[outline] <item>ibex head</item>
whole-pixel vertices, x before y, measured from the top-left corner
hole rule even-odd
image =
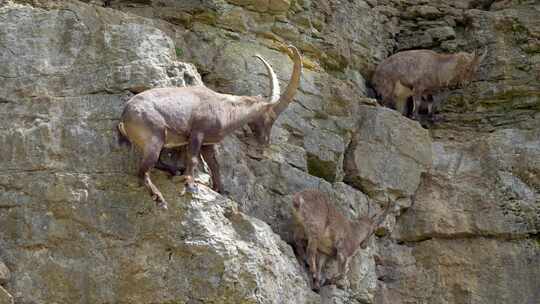
[[[300,78],[302,71],[302,59],[298,50],[293,46],[289,46],[289,49],[292,53],[294,65],[292,74],[288,85],[284,93],[280,97],[280,92],[279,83],[275,74],[271,67],[261,56],[257,55],[255,56],[263,62],[271,79],[270,83],[271,89],[270,105],[263,114],[248,124],[260,145],[268,145],[269,143],[272,126],[277,118],[292,101],[299,86]]]
[[[391,210],[393,205],[388,198],[387,204],[384,210],[380,214],[376,214],[372,216],[369,216],[370,210],[370,206],[368,201],[368,214],[363,216],[359,216],[355,224],[357,228],[356,230],[360,232],[363,228],[366,234],[359,240],[359,245],[361,249],[366,249],[368,244],[369,239],[375,232],[378,228],[384,221]]]
[[[462,86],[463,86],[471,82],[475,77],[479,67],[481,63],[485,58],[487,54],[487,49],[480,55],[475,51],[472,53],[461,52],[456,54],[458,58],[459,67],[459,71],[456,75],[458,79],[457,83]]]

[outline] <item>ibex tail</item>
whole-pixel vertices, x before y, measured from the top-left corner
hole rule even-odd
[[[117,126],[118,144],[121,145],[130,145],[130,143],[129,139],[126,134],[123,123],[121,121]]]

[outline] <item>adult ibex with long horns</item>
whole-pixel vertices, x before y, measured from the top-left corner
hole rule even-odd
[[[440,54],[430,50],[410,50],[397,53],[384,60],[377,67],[372,80],[376,90],[382,99],[382,105],[394,108],[402,114],[407,116],[407,99],[412,96],[413,101],[412,118],[417,120],[419,109],[424,97],[427,102],[428,114],[432,116],[432,102],[429,102],[428,96],[434,94],[440,89],[463,85],[471,81],[474,77],[480,64],[487,54],[487,50],[480,56],[475,53],[460,52],[455,54]]]
[[[204,86],[161,88],[152,89],[133,96],[126,104],[118,128],[120,139],[128,138],[143,154],[138,175],[160,208],[167,208],[167,203],[160,192],[150,179],[149,170],[157,165],[163,169],[163,164],[158,163],[161,149],[187,146],[184,176],[186,192],[193,193],[198,191],[193,176],[193,170],[197,166],[200,153],[209,166],[214,190],[221,193],[222,187],[215,152],[215,144],[221,142],[224,137],[247,123],[261,144],[268,144],[272,126],[277,117],[292,101],[299,85],[302,68],[302,59],[298,50],[293,46],[289,46],[294,64],[292,75],[284,93],[280,95],[279,82],[270,65],[260,55],[255,56],[263,62],[270,77],[271,93],[269,100],[259,96],[240,96],[218,93]]]

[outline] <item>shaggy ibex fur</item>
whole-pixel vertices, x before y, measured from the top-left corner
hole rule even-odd
[[[412,118],[417,119],[422,98],[435,93],[440,89],[463,85],[471,81],[474,77],[479,65],[484,58],[486,53],[481,56],[464,52],[453,54],[440,54],[430,50],[411,50],[397,53],[391,56],[378,65],[373,77],[373,83],[377,92],[381,96],[383,105],[394,108],[406,116],[407,112],[406,103],[408,98],[412,96],[413,102]],[[432,103],[427,103],[428,114],[432,116]]]
[[[390,202],[380,215],[372,217],[366,216],[359,216],[354,222],[347,219],[331,202],[327,195],[317,190],[308,189],[295,194],[293,200],[293,217],[296,225],[294,235],[295,247],[300,258],[306,259],[313,278],[313,285],[315,289],[319,289],[321,284],[321,272],[328,256],[334,256],[338,259],[339,275],[329,280],[333,283],[347,274],[350,261],[360,247],[365,248],[370,237],[384,220],[390,210]]]
[[[277,78],[270,65],[261,57],[257,55],[264,65],[270,77],[271,93],[270,101],[258,96],[238,96],[218,93],[204,86],[161,88],[152,89],[133,96],[126,104],[118,128],[120,135],[126,138],[137,147],[143,154],[138,175],[154,199],[160,207],[166,208],[167,204],[161,193],[150,180],[149,170],[157,164],[159,168],[174,172],[174,169],[157,162],[162,149],[186,146],[186,166],[184,174],[187,192],[194,193],[198,190],[193,178],[193,170],[197,166],[200,152],[210,168],[214,190],[220,192],[222,187],[219,175],[219,168],[215,154],[215,145],[227,135],[246,124],[250,126],[261,144],[268,144],[272,126],[277,117],[291,102],[298,88],[302,69],[301,56],[297,49],[290,46],[294,63],[293,72],[286,90],[281,96]]]

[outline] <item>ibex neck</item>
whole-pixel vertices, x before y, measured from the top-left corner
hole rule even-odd
[[[449,56],[440,64],[444,65],[439,69],[439,78],[442,85],[447,87],[451,87],[457,85],[460,81],[461,74],[460,73],[460,64],[457,56]]]
[[[231,132],[238,128],[239,128],[248,123],[254,119],[258,116],[262,115],[268,105],[264,102],[255,102],[251,103],[235,101],[226,103],[223,108],[223,113],[226,117],[225,118],[223,127],[224,127],[226,133]]]

